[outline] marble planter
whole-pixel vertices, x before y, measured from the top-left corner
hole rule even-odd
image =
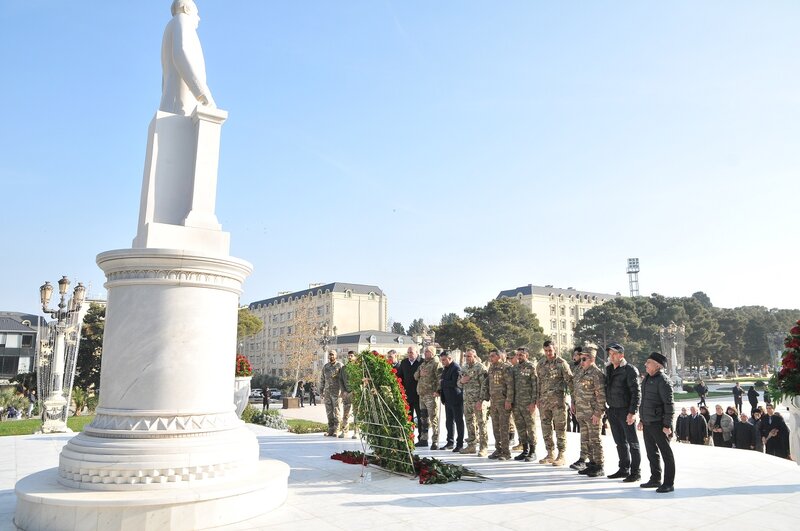
[[[234,384],[234,402],[236,409],[236,413],[239,418],[241,418],[242,413],[247,405],[251,389],[251,382],[252,376],[246,376],[244,377],[235,377]]]
[[[785,421],[789,429],[790,447],[790,453],[793,461],[800,466],[800,395],[794,397],[785,399],[781,404],[786,407]]]

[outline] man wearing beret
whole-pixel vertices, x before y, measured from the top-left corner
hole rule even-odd
[[[650,463],[651,472],[649,481],[640,485],[643,488],[656,488],[657,493],[666,493],[674,491],[675,462],[669,442],[673,432],[672,426],[674,411],[673,391],[671,382],[665,377],[663,370],[666,364],[666,357],[657,352],[653,352],[645,362],[646,375],[642,383],[642,396],[639,429],[643,430],[643,435],[647,457]],[[661,477],[662,471],[660,457],[664,462],[664,470],[663,483]]]

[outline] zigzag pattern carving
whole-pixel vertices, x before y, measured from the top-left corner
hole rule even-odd
[[[200,431],[225,429],[233,427],[237,424],[237,416],[231,413],[226,414],[192,415],[165,417],[159,416],[139,417],[98,414],[89,427],[97,429],[128,431],[144,431],[148,432],[169,431],[177,432],[188,431]]]

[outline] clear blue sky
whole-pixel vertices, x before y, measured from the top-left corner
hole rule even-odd
[[[591,2],[477,1],[199,1],[200,27],[210,86],[217,104],[231,114],[223,129],[217,215],[232,238],[232,255],[251,261],[256,269],[246,283],[243,304],[310,283],[336,281],[377,284],[388,293],[390,317],[406,325],[416,316],[435,323],[443,313],[484,304],[501,290],[531,283],[613,293],[627,293],[626,258],[641,258],[640,291],[680,297],[703,289],[717,306],[759,305],[789,308],[800,307],[797,187],[800,164],[800,3],[793,1],[595,1]],[[0,4],[3,121],[0,131],[0,181],[2,185],[2,310],[37,312],[39,284],[64,274],[91,285],[91,295],[102,296],[104,277],[93,261],[101,251],[129,247],[136,230],[147,128],[160,100],[160,43],[171,0],[76,2],[6,0]]]

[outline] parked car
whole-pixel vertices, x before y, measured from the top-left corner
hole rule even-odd
[[[282,394],[280,390],[271,390],[270,393],[270,399],[279,400],[283,399],[282,398]]]

